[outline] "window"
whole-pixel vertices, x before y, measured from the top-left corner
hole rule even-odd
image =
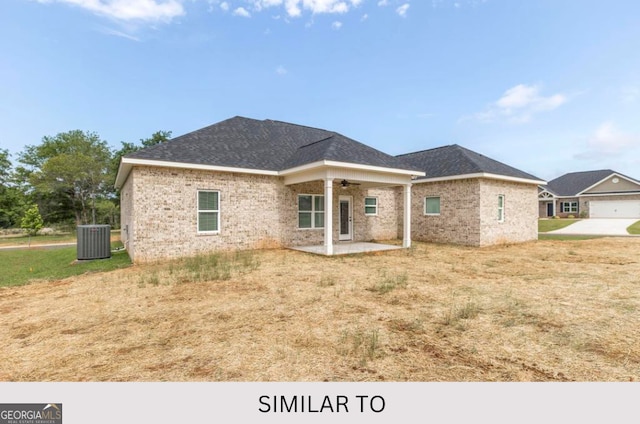
[[[377,197],[365,197],[365,215],[377,215],[378,206],[377,205],[378,200]]]
[[[578,202],[562,202],[561,207],[562,212],[565,213],[577,213],[578,211]]]
[[[324,195],[298,195],[298,227],[302,229],[324,228]]]
[[[197,225],[198,233],[214,233],[219,232],[220,209],[219,208],[219,191],[208,191],[202,190],[198,192],[198,212]]]
[[[440,197],[426,197],[425,200],[425,205],[424,214],[427,215],[440,215]]]
[[[505,214],[504,212],[505,202],[505,196],[503,195],[498,195],[498,221],[500,222],[504,222],[504,218]]]

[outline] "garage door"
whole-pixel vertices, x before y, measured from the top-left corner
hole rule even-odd
[[[636,200],[621,200],[617,201],[591,201],[589,205],[590,213],[590,218],[640,218],[640,201]]]

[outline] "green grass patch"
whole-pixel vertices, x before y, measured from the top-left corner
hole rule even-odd
[[[640,221],[638,221],[636,222],[627,228],[627,231],[629,234],[640,235]]]
[[[106,259],[76,262],[77,256],[77,251],[75,246],[61,248],[49,249],[40,249],[36,248],[15,250],[0,251],[0,263],[2,263],[2,272],[0,276],[0,287],[23,285],[35,280],[57,280],[89,272],[102,272],[130,266],[131,262],[127,252],[123,250],[112,253],[112,258]],[[118,242],[112,245],[122,245]]]
[[[46,235],[38,235],[30,237],[24,234],[0,236],[0,246],[22,246],[47,244],[62,243],[75,243],[77,239],[76,231],[72,232],[68,232]],[[111,230],[111,240],[117,240],[120,236],[120,229],[116,230]]]
[[[538,240],[553,240],[568,241],[585,240],[601,238],[606,236],[592,235],[574,235],[552,234],[541,234],[538,236]]]
[[[557,230],[568,226],[578,221],[578,219],[538,219],[538,232],[543,232],[541,233]]]
[[[40,235],[29,237],[25,235],[0,237],[0,246],[10,246],[14,245],[19,246],[26,246],[30,243],[33,245],[53,243],[62,243],[67,242],[71,243],[76,241],[76,237],[75,234],[59,234],[57,235]]]

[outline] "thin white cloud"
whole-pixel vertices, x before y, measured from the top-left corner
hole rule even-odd
[[[230,4],[225,1],[220,4],[220,8],[224,11],[228,11],[230,8]]]
[[[288,72],[288,70],[283,66],[281,65],[277,67],[275,71],[277,75],[283,76],[287,74]]]
[[[305,10],[313,14],[343,14],[348,12],[352,9],[358,7],[362,4],[363,0],[246,0],[251,4],[254,11],[260,11],[264,9],[283,6],[288,16],[293,18],[300,17]]]
[[[596,159],[604,157],[620,156],[629,152],[629,150],[640,146],[640,135],[630,134],[620,131],[612,121],[606,121],[599,125],[593,134],[586,140],[586,150],[574,156],[577,159]]]
[[[233,15],[247,18],[251,17],[251,14],[243,7],[238,7],[233,11]]]
[[[369,17],[369,15],[365,13],[361,18],[360,21],[362,22],[366,21]]]
[[[116,30],[111,28],[103,28],[102,32],[108,35],[112,35],[123,38],[128,39],[132,41],[140,42],[141,41],[139,38],[121,31]]]
[[[406,3],[397,8],[396,11],[397,14],[402,17],[406,17],[407,15],[408,9],[410,8],[410,4]]]
[[[332,29],[336,30],[340,30],[342,28],[343,24],[342,22],[338,21],[334,21],[331,26],[332,26]]]
[[[540,85],[533,85],[519,84],[509,89],[496,101],[488,105],[485,110],[474,115],[473,119],[483,122],[493,122],[506,120],[511,123],[525,123],[531,121],[534,115],[541,112],[554,110],[568,101],[567,96],[560,93],[544,97],[540,93]]]
[[[379,1],[378,1],[377,5],[381,7],[388,6],[389,4],[388,0],[381,0]]]
[[[162,21],[167,22],[176,17],[186,14],[181,0],[36,0],[40,3],[61,3],[76,6],[102,16],[124,21],[146,21],[153,22]]]

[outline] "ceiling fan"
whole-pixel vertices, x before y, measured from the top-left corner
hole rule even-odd
[[[353,185],[360,185],[360,183],[358,183],[350,182],[345,179],[343,179],[340,184],[343,189],[345,189],[350,186]]]

